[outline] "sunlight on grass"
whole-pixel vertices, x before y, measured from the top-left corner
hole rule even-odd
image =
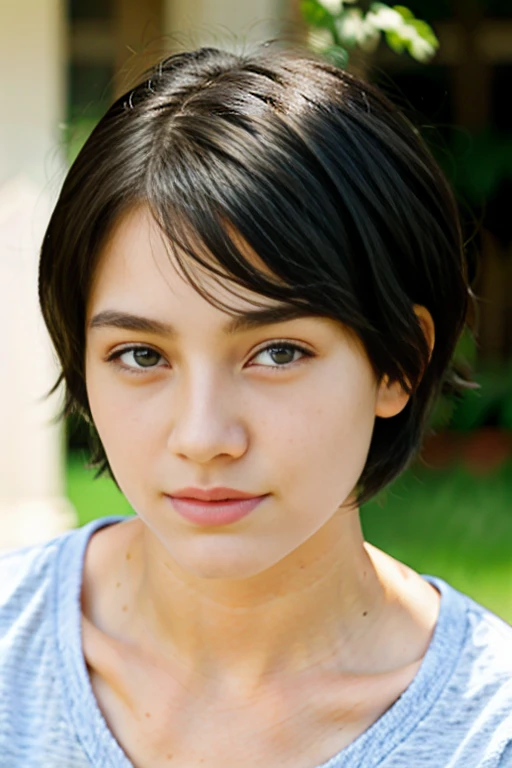
[[[125,498],[117,488],[113,481],[104,476],[94,480],[94,470],[85,469],[86,457],[80,453],[73,453],[68,457],[67,470],[67,493],[77,512],[80,527],[81,526],[95,519],[108,516],[133,514],[133,511]]]

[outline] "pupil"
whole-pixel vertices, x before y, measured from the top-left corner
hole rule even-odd
[[[286,347],[277,347],[272,350],[272,357],[276,363],[285,363],[290,362],[290,354],[293,359],[294,351]],[[286,359],[280,359],[280,355],[284,355]]]
[[[149,349],[140,349],[134,351],[134,357],[137,363],[143,367],[149,367],[157,362],[158,358],[159,357],[157,353]]]

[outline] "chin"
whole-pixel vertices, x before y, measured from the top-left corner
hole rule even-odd
[[[260,574],[269,568],[275,563],[263,561],[261,557],[261,544],[258,548],[259,552],[251,553],[246,547],[240,546],[240,542],[235,543],[230,537],[216,537],[207,541],[195,542],[193,547],[184,547],[178,551],[175,546],[167,547],[168,552],[181,569],[197,579],[233,581],[244,580]]]

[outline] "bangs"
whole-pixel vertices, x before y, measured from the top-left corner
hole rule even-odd
[[[259,296],[302,310],[304,315],[325,316],[343,323],[359,332],[370,327],[356,300],[349,271],[340,258],[340,250],[347,252],[349,245],[348,233],[335,243],[326,218],[336,212],[326,210],[325,190],[317,196],[316,211],[310,193],[319,182],[306,164],[291,130],[280,120],[270,125],[267,117],[262,137],[253,121],[250,127],[240,125],[237,118],[206,120],[202,116],[190,115],[174,124],[162,151],[153,155],[147,169],[145,199],[171,250],[173,257],[186,280],[210,303],[228,314],[236,314],[232,307],[213,296],[194,277],[189,267],[193,262],[217,278],[231,295],[238,296],[240,287],[253,295],[247,300],[255,306],[263,306]],[[290,162],[295,154],[297,163]]]

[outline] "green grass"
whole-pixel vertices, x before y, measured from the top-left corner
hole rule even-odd
[[[124,515],[134,513],[127,501],[111,480],[104,476],[94,479],[95,471],[85,469],[87,458],[81,453],[77,452],[69,454],[67,465],[67,495],[77,511],[78,521],[80,526],[98,518],[113,515]]]
[[[368,540],[421,573],[427,573],[441,577],[512,623],[512,460],[491,474],[478,477],[462,465],[444,470],[431,470],[417,466],[408,471],[387,491],[380,502],[372,501],[363,509],[362,518],[365,535]]]
[[[366,539],[420,572],[439,576],[512,623],[512,460],[489,475],[478,478],[462,465],[436,472],[417,465],[405,473],[381,498],[366,505],[361,513]],[[80,525],[102,516],[132,513],[131,507],[111,480],[104,478],[93,480],[93,471],[84,469],[84,457],[73,453],[68,460],[68,495],[77,510]]]

